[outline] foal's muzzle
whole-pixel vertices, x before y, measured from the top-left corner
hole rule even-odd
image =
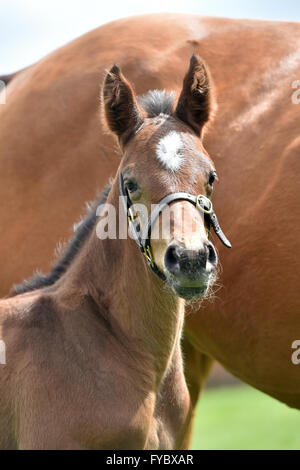
[[[198,250],[188,250],[176,243],[171,244],[166,251],[165,256],[165,266],[172,275],[195,278],[202,274],[210,273],[216,267],[217,261],[217,256],[214,247],[210,242],[206,242],[203,246],[203,248]]]
[[[178,295],[184,298],[189,299],[205,295],[210,283],[211,276],[215,269],[218,261],[216,252],[214,246],[209,241],[205,241],[199,250],[188,250],[181,244],[173,242],[166,250],[164,261],[169,281]]]

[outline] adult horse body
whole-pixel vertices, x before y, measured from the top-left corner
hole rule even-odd
[[[187,59],[192,52],[198,52],[209,65],[214,82],[219,107],[214,122],[205,134],[205,144],[222,177],[215,195],[215,206],[234,246],[230,256],[222,248],[220,254],[224,268],[221,278],[222,288],[213,299],[187,318],[186,327],[187,346],[186,371],[193,399],[197,397],[210,357],[216,358],[234,374],[255,387],[292,406],[300,408],[300,366],[292,363],[292,342],[300,338],[299,261],[299,225],[300,216],[298,175],[300,168],[299,107],[292,98],[292,84],[300,78],[300,27],[298,23],[269,22],[223,19],[176,15],[153,15],[118,21],[101,27],[74,41],[14,77],[7,87],[7,104],[1,107],[0,153],[1,239],[1,288],[4,295],[12,284],[30,275],[35,268],[48,269],[57,240],[68,236],[75,215],[81,213],[83,201],[93,199],[97,187],[106,185],[107,177],[115,173],[120,158],[109,135],[99,128],[97,95],[99,77],[115,60],[134,84],[138,95],[152,88],[178,89]]]

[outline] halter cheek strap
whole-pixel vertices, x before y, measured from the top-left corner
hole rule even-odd
[[[164,274],[158,267],[154,261],[151,248],[151,232],[155,222],[164,208],[174,201],[183,200],[190,202],[200,211],[204,213],[204,217],[210,231],[212,226],[216,234],[225,246],[231,249],[231,244],[223,232],[218,222],[217,216],[213,210],[213,206],[211,201],[206,196],[202,195],[195,196],[188,193],[180,192],[170,194],[163,198],[156,206],[150,215],[142,234],[139,219],[132,213],[132,208],[133,204],[130,199],[127,191],[124,185],[124,180],[121,172],[119,169],[119,183],[120,193],[124,208],[128,218],[129,227],[132,234],[141,251],[144,255],[148,266],[158,277],[164,281],[166,281],[166,277]]]

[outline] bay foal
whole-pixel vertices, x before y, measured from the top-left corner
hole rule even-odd
[[[164,277],[164,281],[149,269],[134,240],[129,239],[98,238],[95,209],[77,230],[77,234],[61,260],[48,276],[40,276],[16,288],[15,295],[1,301],[1,322],[0,337],[6,344],[6,365],[0,365],[0,443],[2,448],[39,449],[138,449],[181,448],[189,422],[190,400],[184,377],[180,343],[184,314],[184,299],[204,296],[212,280],[217,263],[214,247],[208,240],[204,218],[196,207],[186,200],[176,200],[170,204],[172,215],[169,235],[151,240],[151,262]],[[209,78],[204,65],[198,57],[193,55],[177,105],[168,93],[150,92],[139,103],[131,86],[116,65],[107,73],[103,87],[103,114],[107,126],[117,137],[123,155],[119,169],[122,174],[124,189],[132,202],[142,204],[148,208],[168,195],[179,191],[210,196],[216,171],[201,142],[202,129],[209,117],[210,107]],[[120,186],[117,175],[105,199],[119,213]],[[180,224],[183,209],[191,223],[188,230]],[[104,207],[99,219],[99,224],[106,212]]]

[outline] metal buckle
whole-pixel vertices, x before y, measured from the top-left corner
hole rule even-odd
[[[144,252],[144,254],[147,260],[151,265],[152,269],[154,266],[154,262],[150,246],[147,246]]]
[[[128,209],[128,220],[130,221],[134,221],[138,216],[137,214],[133,214],[132,212],[132,208],[130,206]]]
[[[213,210],[213,206],[211,201],[205,196],[200,194],[200,195],[197,196],[196,203],[197,208],[206,214],[211,214]],[[209,208],[207,209],[204,208],[201,204],[201,202],[207,204]]]

